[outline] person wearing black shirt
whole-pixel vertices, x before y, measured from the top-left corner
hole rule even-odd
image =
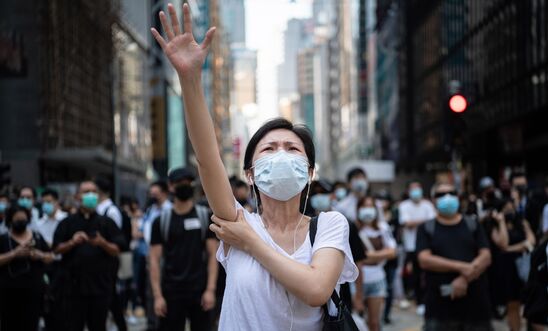
[[[106,331],[106,319],[112,292],[113,284],[115,280],[113,271],[120,248],[124,246],[124,239],[120,230],[111,219],[98,214],[94,211],[98,202],[97,188],[94,182],[90,181],[80,183],[79,192],[79,197],[81,201],[81,207],[77,213],[69,216],[59,224],[54,234],[53,247],[55,253],[62,255],[60,277],[64,278],[64,300],[66,304],[67,330],[82,331],[87,324],[88,331]]]
[[[188,317],[192,331],[211,329],[210,311],[215,307],[218,270],[218,264],[215,255],[219,243],[209,228],[209,212],[202,206],[195,205],[193,198],[194,193],[192,183],[194,176],[188,169],[176,169],[171,172],[169,176],[170,185],[174,191],[175,199],[172,209],[163,212],[153,223],[150,247],[150,276],[152,289],[154,297],[154,310],[159,319],[159,331],[183,330]],[[160,268],[160,262],[163,257],[163,264]]]
[[[436,219],[420,225],[417,235],[417,248],[419,263],[426,272],[425,321],[424,331],[438,331],[493,330],[490,321],[490,306],[487,282],[484,272],[489,265],[491,258],[487,240],[482,228],[475,218],[468,218],[459,213],[459,201],[454,186],[447,184],[438,184],[434,190],[434,198],[438,214]]]
[[[15,205],[8,211],[6,221],[10,232],[0,235],[0,329],[4,331],[37,331],[39,319],[41,312],[45,285],[44,280],[45,264],[53,262],[53,255],[49,250],[49,246],[39,233],[35,233],[28,228],[31,218],[30,210]]]

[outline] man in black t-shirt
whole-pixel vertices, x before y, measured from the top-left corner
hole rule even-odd
[[[86,325],[89,331],[106,331],[106,322],[110,299],[115,280],[113,271],[120,248],[124,246],[124,237],[112,219],[99,215],[95,211],[98,201],[97,187],[93,181],[85,181],[80,184],[79,191],[79,197],[81,204],[79,211],[60,222],[54,234],[53,247],[55,253],[62,255],[59,277],[56,281],[61,286],[64,308],[64,315],[67,324],[62,330],[82,331]]]
[[[486,331],[493,330],[490,321],[490,307],[487,281],[484,272],[490,263],[491,258],[486,237],[482,228],[474,217],[467,218],[459,213],[459,201],[454,186],[447,184],[438,184],[434,190],[434,198],[438,214],[435,220],[428,221],[419,227],[417,235],[417,252],[420,265],[426,271],[425,322],[424,331],[463,331],[467,330]]]
[[[215,295],[218,271],[218,264],[215,256],[218,246],[218,242],[214,235],[209,229],[209,222],[210,213],[202,206],[195,205],[193,197],[194,192],[192,183],[195,177],[189,169],[183,169],[179,168],[172,171],[169,175],[170,185],[174,192],[175,199],[172,209],[164,212],[153,222],[150,249],[150,276],[152,289],[154,297],[154,310],[159,319],[159,331],[184,330],[187,317],[190,321],[192,331],[211,329],[210,311],[215,307]],[[163,258],[163,266],[159,264]]]

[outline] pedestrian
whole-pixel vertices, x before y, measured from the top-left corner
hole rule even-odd
[[[29,226],[31,217],[30,211],[26,207],[14,206],[7,211],[6,222],[10,232],[0,235],[0,330],[5,331],[36,331],[41,313],[44,294],[44,271],[45,265],[53,261],[53,256],[48,245],[39,233],[32,231]]]
[[[234,178],[231,182],[232,187],[234,196],[240,205],[241,205],[247,210],[251,212],[254,212],[253,207],[251,203],[249,201],[250,195],[250,191],[249,187],[245,182],[238,178]]]
[[[52,246],[54,233],[59,223],[68,216],[68,213],[61,210],[59,203],[59,197],[58,192],[52,189],[47,188],[43,191],[41,195],[42,203],[42,218],[37,222],[35,226],[35,230],[39,232],[50,247]]]
[[[110,196],[112,189],[110,181],[102,177],[97,177],[94,182],[98,190],[98,204],[96,208],[96,213],[112,220],[121,231],[124,238],[124,246],[120,248],[120,253],[113,266],[113,276],[115,280],[112,287],[112,291],[110,299],[110,305],[109,309],[118,331],[127,331],[127,326],[122,306],[122,302],[119,291],[121,282],[118,277],[122,258],[125,264],[131,262],[131,254],[129,251],[129,242],[131,239],[131,222],[129,217],[124,217],[122,212],[119,207],[115,205]]]
[[[357,218],[356,209],[358,200],[366,195],[369,187],[369,183],[367,180],[367,176],[365,171],[361,168],[352,168],[347,174],[347,183],[351,190],[349,194],[335,205],[334,210],[338,211],[344,215],[348,219],[353,222],[357,222]]]
[[[424,331],[444,331],[493,330],[490,321],[490,306],[487,279],[484,272],[489,265],[491,258],[487,240],[483,230],[475,217],[461,215],[459,211],[459,201],[454,186],[450,184],[441,183],[434,186],[433,197],[438,213],[436,218],[420,225],[418,229],[416,246],[420,265],[426,273],[425,316]]]
[[[436,218],[436,212],[431,202],[424,198],[422,184],[417,181],[410,181],[407,186],[407,191],[409,198],[401,202],[399,206],[399,221],[403,228],[402,237],[405,253],[405,260],[404,265],[407,270],[410,270],[410,281],[414,291],[414,295],[417,305],[417,314],[423,316],[425,308],[423,300],[424,294],[424,275],[418,262],[416,250],[416,244],[417,228],[425,222]]]
[[[150,276],[154,298],[155,315],[159,318],[159,331],[172,331],[184,329],[188,319],[192,331],[202,330],[207,331],[211,330],[212,318],[212,311],[216,303],[216,291],[218,271],[218,263],[215,256],[218,246],[218,241],[209,228],[211,212],[206,207],[195,204],[194,189],[195,176],[189,168],[178,168],[171,171],[169,175],[169,184],[174,193],[174,202],[171,210],[166,210],[153,222],[150,250]]]
[[[20,207],[27,208],[31,213],[31,221],[30,225],[35,226],[38,221],[40,217],[39,210],[35,206],[36,193],[35,189],[29,186],[23,186],[19,191],[18,199],[17,202]]]
[[[60,276],[64,280],[63,289],[63,301],[66,305],[64,312],[67,320],[66,330],[75,331],[82,331],[86,326],[89,331],[106,331],[106,320],[115,280],[113,270],[121,248],[124,244],[124,239],[120,230],[112,220],[97,213],[98,198],[97,187],[93,181],[83,181],[79,186],[79,199],[81,204],[78,212],[61,221],[54,234],[53,246],[55,253],[62,255]]]
[[[346,183],[342,181],[335,181],[333,184],[333,188],[335,197],[337,202],[340,201],[346,197],[348,193],[348,191]]]
[[[382,310],[387,292],[386,274],[384,270],[384,266],[387,260],[393,259],[397,256],[396,243],[387,224],[379,221],[379,212],[376,206],[374,197],[369,196],[361,198],[358,202],[357,209],[359,229],[359,235],[366,249],[367,258],[360,264],[361,268],[360,277],[358,277],[355,302],[364,302],[367,313],[367,322],[369,330],[374,331],[379,331],[381,328],[381,322]]]
[[[531,254],[531,271],[526,285],[524,299],[525,297],[524,315],[531,324],[533,331],[543,331],[548,325],[548,236],[544,236]]]
[[[322,213],[314,222],[317,232],[311,239],[309,223],[311,219],[303,214],[315,165],[315,151],[310,131],[281,118],[272,120],[261,126],[251,138],[244,155],[244,167],[246,178],[256,196],[258,213],[249,213],[235,201],[219,152],[212,121],[206,105],[200,81],[202,65],[215,30],[209,29],[201,46],[194,41],[189,6],[185,2],[183,6],[185,33],[181,34],[176,13],[172,5],[168,5],[172,25],[168,26],[166,15],[160,11],[160,18],[167,37],[167,41],[153,28],[153,34],[165,52],[180,77],[188,133],[198,161],[201,182],[215,216],[211,229],[222,241],[216,255],[228,274],[220,321],[219,330],[319,330],[322,326],[322,306],[329,300],[338,284],[355,280],[358,272],[351,255],[348,240],[348,223],[340,213]]]
[[[502,201],[500,199],[500,192],[497,191],[494,180],[490,177],[482,177],[479,183],[479,189],[480,195],[476,202],[476,208],[480,223],[482,223],[485,218],[491,217],[493,212],[500,209],[500,205]]]
[[[7,193],[1,192],[0,193],[0,235],[4,234],[8,232],[8,227],[7,229],[5,218],[6,220],[6,213],[10,206],[9,196]]]

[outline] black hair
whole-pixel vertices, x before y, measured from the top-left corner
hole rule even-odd
[[[349,171],[348,172],[346,178],[347,176],[347,182],[350,182],[352,178],[361,175],[365,176],[367,179],[367,175],[366,172],[361,168],[357,167],[355,168],[354,168]]]
[[[95,179],[94,182],[100,192],[107,194],[110,194],[112,189],[111,182],[110,180],[104,177],[100,176]]]
[[[406,185],[406,186],[408,190],[412,184],[418,184],[422,187],[423,187],[422,183],[420,181],[416,180],[411,180],[407,182]]]
[[[333,183],[333,187],[335,190],[335,187],[340,186],[342,186],[346,188],[347,184],[347,183],[340,181],[336,181]]]
[[[44,197],[49,195],[50,196],[54,198],[54,200],[58,200],[59,199],[59,195],[57,191],[53,189],[49,188],[47,188],[42,192],[41,196]]]
[[[5,221],[6,227],[10,227],[13,220],[14,215],[18,212],[23,212],[26,214],[27,220],[29,223],[31,220],[31,214],[29,210],[16,204],[13,204],[7,211]]]
[[[8,200],[9,200],[9,195],[8,193],[4,191],[0,191],[0,198],[4,198]]]
[[[305,125],[295,124],[284,118],[276,118],[268,121],[261,126],[254,134],[251,138],[246,148],[244,156],[244,165],[243,169],[246,171],[251,169],[253,161],[253,156],[259,141],[271,131],[279,129],[284,129],[292,132],[299,137],[299,138],[303,143],[306,156],[307,156],[310,169],[313,169],[315,165],[315,149],[311,131]],[[261,204],[259,192],[255,184],[253,187],[257,197],[257,204],[260,208]],[[303,206],[305,197],[301,196],[301,210]],[[306,192],[308,189],[308,183],[304,188],[302,192]]]
[[[19,189],[18,194],[19,197],[21,193],[24,189],[28,189],[31,190],[33,197],[34,198],[36,198],[36,191],[33,187],[29,186],[23,186]]]
[[[158,186],[163,193],[168,193],[169,191],[168,186],[166,182],[161,180],[157,180],[159,181],[156,181],[149,185],[151,186],[149,187]]]
[[[248,187],[247,183],[246,183],[240,179],[235,179],[233,182],[233,186],[235,189],[239,188],[243,188],[243,187],[247,188]]]

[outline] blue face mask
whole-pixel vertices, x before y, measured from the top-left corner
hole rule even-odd
[[[337,200],[341,200],[346,197],[347,193],[347,191],[346,189],[341,187],[342,188],[337,188],[335,191],[335,195],[337,199]]]
[[[18,201],[18,205],[23,208],[28,209],[30,210],[33,206],[32,200],[28,198],[19,198]]]
[[[48,202],[44,202],[42,205],[42,210],[44,214],[48,215],[52,215],[55,209],[53,203]]]
[[[97,193],[91,192],[89,192],[82,195],[82,206],[88,209],[94,210],[96,207],[98,203],[98,197]]]
[[[5,213],[5,212],[7,208],[7,203],[3,202],[0,202],[0,213],[3,213],[1,214]]]
[[[365,223],[370,223],[375,220],[377,213],[375,208],[373,207],[363,207],[358,210],[358,216],[359,220]]]
[[[423,192],[421,188],[414,188],[410,190],[409,195],[411,199],[416,201],[421,200],[423,196]]]
[[[285,151],[280,151],[275,153],[262,157],[255,161],[254,170],[254,181],[260,191],[271,198],[280,201],[287,201],[302,192],[309,179],[308,171],[309,167],[307,159],[301,155],[291,154]]]
[[[317,211],[326,211],[330,210],[331,206],[331,198],[329,194],[316,194],[310,198],[311,206]]]
[[[368,183],[367,180],[363,179],[355,179],[351,181],[351,186],[353,191],[358,193],[362,193],[362,194],[366,192],[368,187]]]
[[[444,215],[445,216],[451,216],[455,215],[458,211],[459,207],[459,200],[457,196],[449,194],[446,194],[436,200],[436,206],[440,214]]]

